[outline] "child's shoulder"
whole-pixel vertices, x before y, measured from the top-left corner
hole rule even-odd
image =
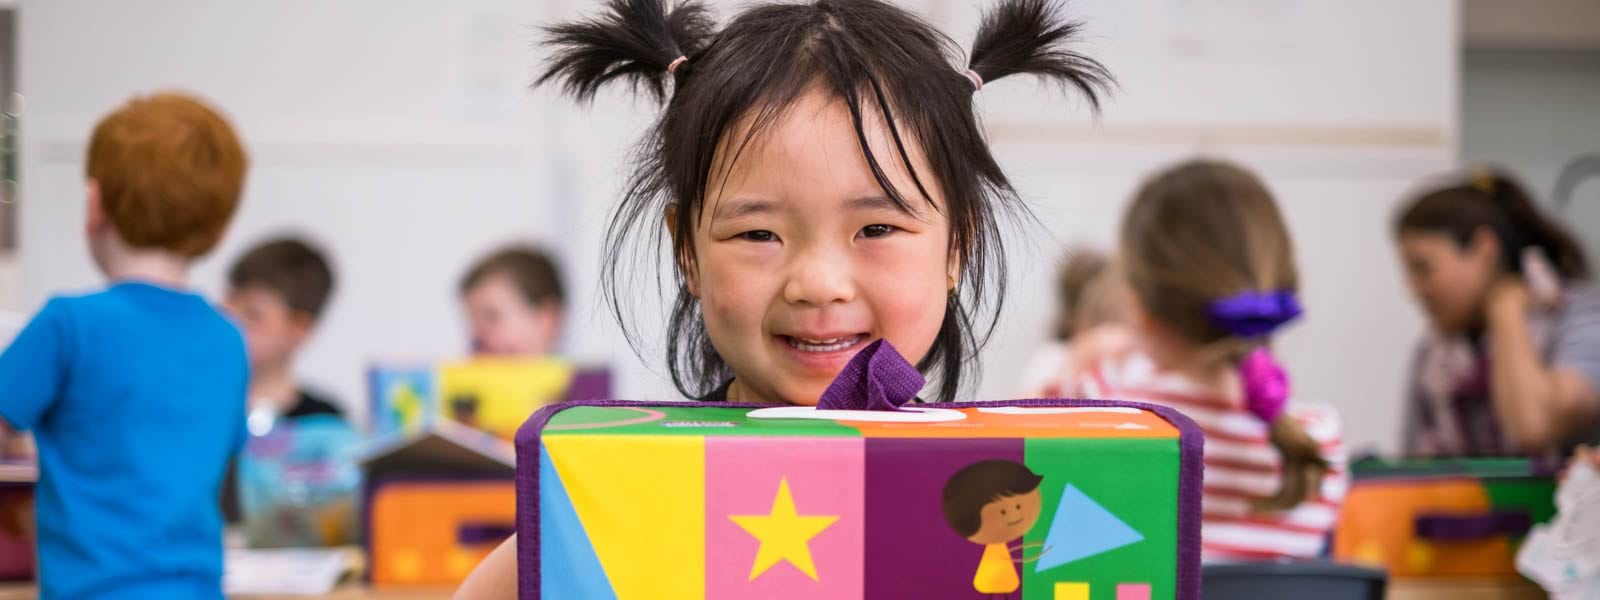
[[[117,331],[141,332],[152,328],[187,336],[211,336],[242,339],[242,335],[235,323],[213,304],[197,293],[148,284],[123,282],[100,289],[56,295],[50,298],[35,318],[48,318],[56,320],[79,332],[93,332],[97,335],[115,335]]]

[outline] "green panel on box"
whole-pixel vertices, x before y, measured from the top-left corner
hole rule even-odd
[[[1527,477],[1514,479],[1487,479],[1482,482],[1492,507],[1497,510],[1527,510],[1534,523],[1547,523],[1552,519],[1556,511],[1554,500],[1556,489],[1556,481],[1552,478],[1538,478]]]
[[[568,434],[608,435],[758,436],[860,437],[860,430],[828,420],[798,419],[747,419],[748,408],[726,408],[687,404],[683,407],[604,407],[580,406],[565,409],[553,416],[542,431],[542,435],[549,436]]]
[[[1024,599],[1054,600],[1056,582],[1089,582],[1090,600],[1117,600],[1118,584],[1149,584],[1151,600],[1175,598],[1178,497],[1179,445],[1175,439],[1029,439],[1025,441],[1025,463],[1033,471],[1042,477],[1043,511],[1038,525],[1025,537],[1025,542],[1044,544],[1062,502],[1063,491],[1070,485],[1138,533],[1144,539],[1036,572],[1034,562],[1022,566]],[[1039,550],[1029,550],[1027,556],[1031,558]],[[1064,526],[1071,532],[1070,520]]]

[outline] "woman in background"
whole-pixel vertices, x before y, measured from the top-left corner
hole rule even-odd
[[[1569,455],[1577,443],[1594,439],[1600,423],[1600,292],[1588,280],[1590,271],[1579,244],[1562,227],[1541,215],[1522,187],[1500,173],[1482,168],[1466,181],[1422,194],[1400,212],[1394,226],[1409,285],[1433,326],[1421,344],[1409,378],[1409,403],[1403,441],[1409,454],[1424,456]]]

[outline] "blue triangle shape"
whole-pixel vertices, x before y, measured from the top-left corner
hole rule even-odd
[[[568,495],[562,481],[549,456],[548,448],[541,445],[540,460],[540,527],[541,595],[547,598],[579,598],[605,600],[615,600],[616,596]]]
[[[1084,494],[1073,485],[1067,483],[1045,540],[1045,549],[1036,566],[1036,573],[1142,541],[1144,537],[1105,508]]]

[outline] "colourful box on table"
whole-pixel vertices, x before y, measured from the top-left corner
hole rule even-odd
[[[1037,400],[923,405],[908,411],[840,411],[716,403],[578,402],[546,407],[528,421],[516,438],[520,593],[523,599],[583,598],[944,599],[989,598],[1117,600],[1125,598],[1198,600],[1200,437],[1197,427],[1173,410],[1147,405],[1093,401]]]
[[[1555,512],[1556,468],[1540,461],[1517,458],[1362,461],[1352,465],[1353,484],[1345,499],[1334,533],[1333,556],[1338,560],[1381,567],[1397,578],[1433,578],[1520,579],[1515,563],[1516,550],[1533,525],[1550,521]]]
[[[564,400],[599,399],[610,395],[610,376],[606,369],[579,366],[561,359],[473,358],[435,363],[380,363],[368,369],[369,395],[374,434],[385,435],[395,432],[416,434],[440,417],[496,434],[509,442],[529,414],[541,407]]]

